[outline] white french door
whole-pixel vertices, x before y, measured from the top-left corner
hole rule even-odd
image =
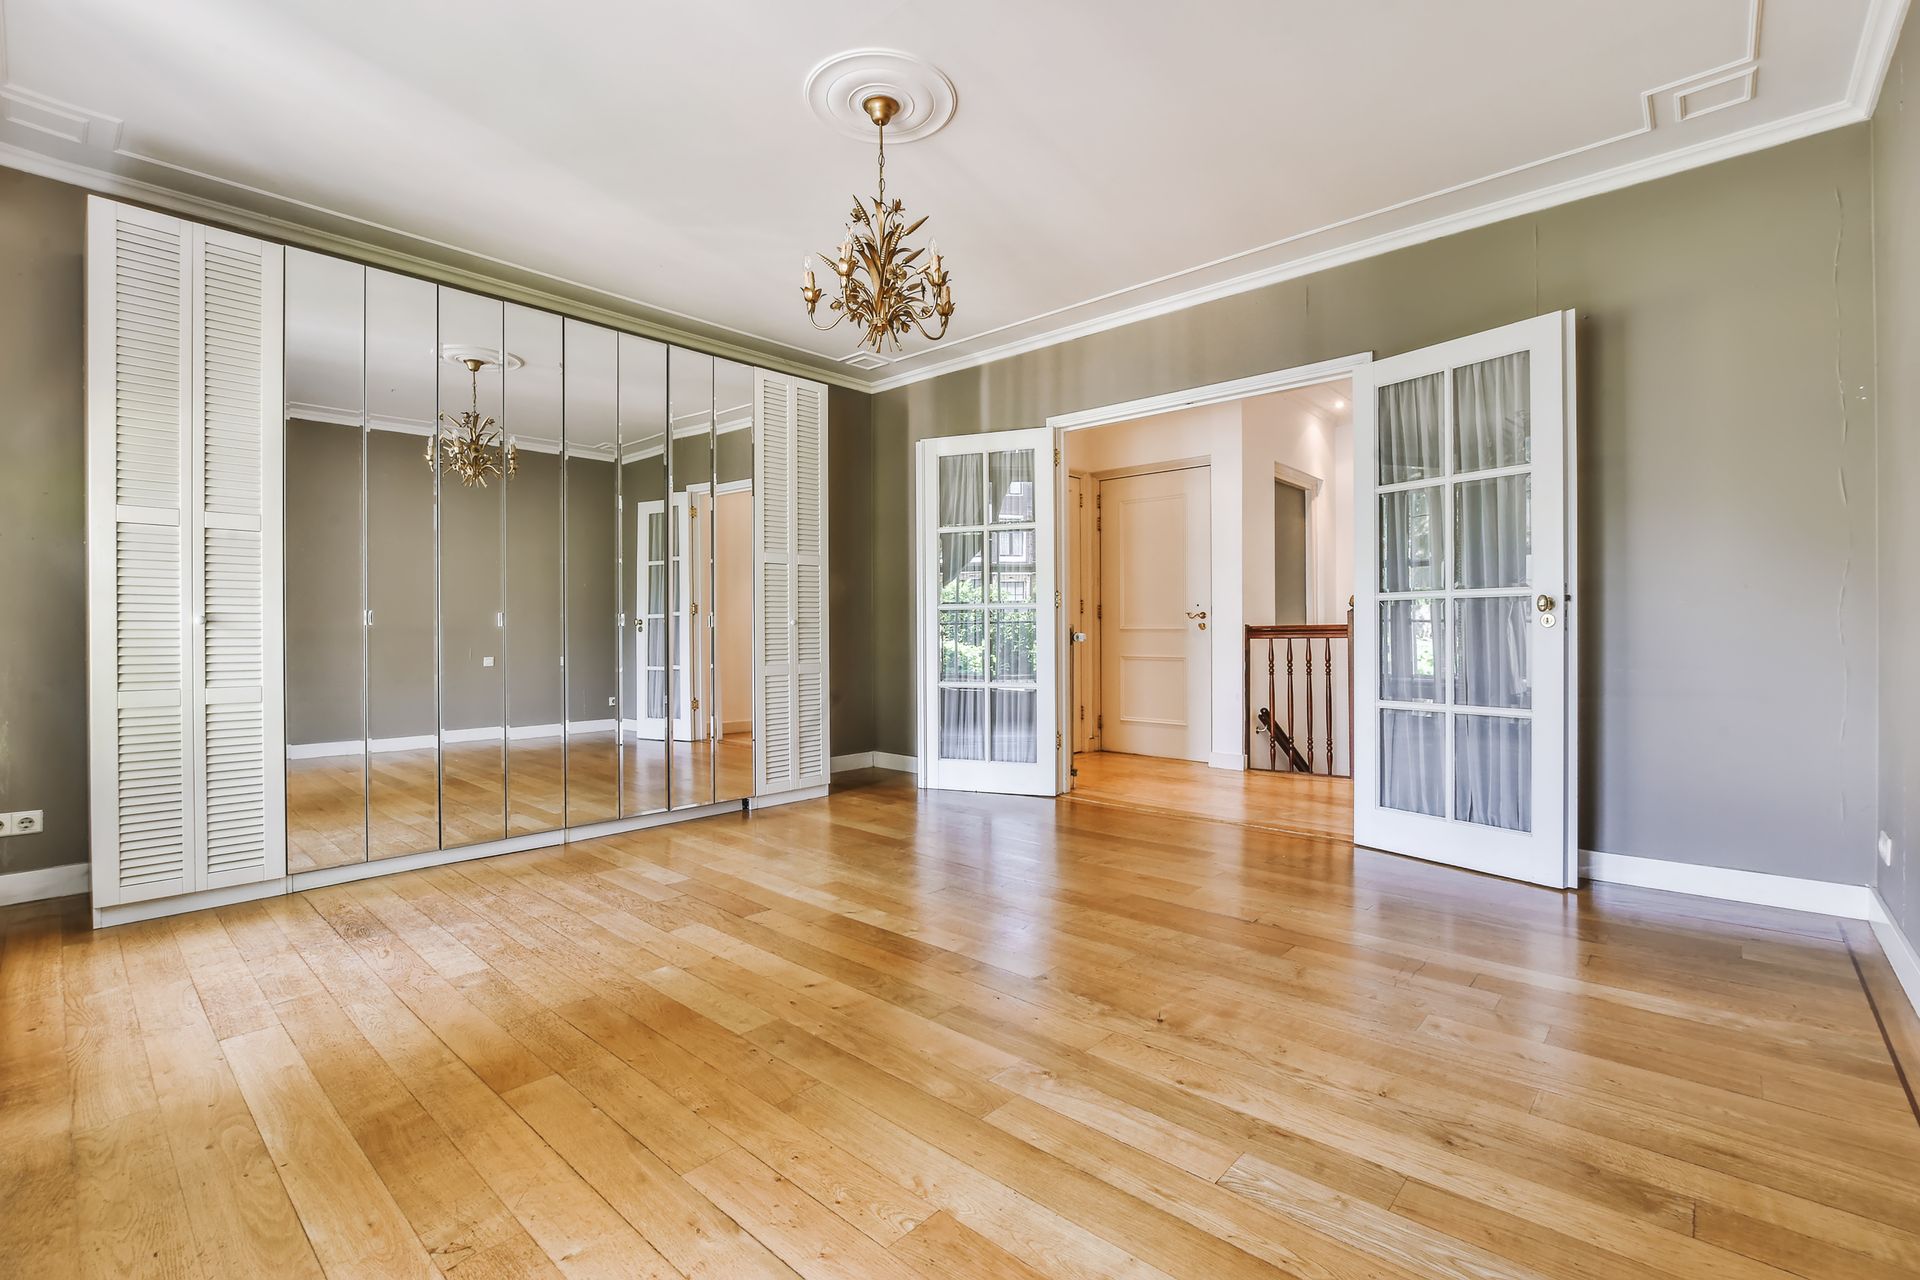
[[[1354,795],[1355,843],[1554,887],[1572,887],[1578,879],[1573,614],[1573,312],[1560,312],[1361,366],[1353,372],[1356,510]]]
[[[678,561],[670,552],[667,504],[657,500],[637,502],[636,597],[635,661],[639,711],[629,729],[637,740],[664,741],[669,711],[668,581],[670,570]]]
[[[919,445],[917,475],[917,573],[922,785],[933,788],[1045,795],[1058,792],[1058,598],[1055,579],[1055,471],[1052,430],[1043,428],[926,440]]]

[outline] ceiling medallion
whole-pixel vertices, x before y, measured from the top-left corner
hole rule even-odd
[[[470,409],[459,414],[441,412],[439,429],[429,440],[424,456],[430,468],[439,465],[443,474],[450,470],[468,487],[486,487],[490,476],[501,475],[510,478],[517,473],[517,449],[514,440],[499,430],[492,416],[481,417],[477,405],[477,375],[482,368],[499,367],[503,361],[497,357],[468,354],[457,359],[469,372],[472,397]],[[507,363],[511,366],[517,362],[509,356]]]
[[[888,199],[885,186],[885,148],[888,125],[900,122],[908,126],[908,137],[924,136],[947,122],[955,105],[951,83],[935,69],[907,56],[877,51],[856,51],[822,63],[808,79],[807,93],[817,112],[836,124],[846,119],[850,96],[858,94],[858,109],[878,132],[877,194],[867,203],[855,197],[843,240],[828,264],[838,280],[836,295],[828,299],[828,320],[822,325],[816,308],[826,293],[818,286],[811,257],[804,262],[801,292],[811,323],[825,331],[846,320],[861,328],[860,343],[877,354],[887,347],[898,350],[901,339],[916,331],[931,341],[944,337],[955,308],[949,273],[935,242],[923,249],[907,243],[928,219],[924,216],[908,224],[901,199]]]

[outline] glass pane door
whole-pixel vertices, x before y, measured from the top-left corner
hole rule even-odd
[[[967,789],[1038,790],[1054,768],[1058,745],[1054,740],[1054,567],[1043,553],[1053,542],[1051,445],[1048,433],[1018,432],[964,441],[937,441],[938,451],[923,458],[925,560],[931,572],[922,599],[929,605],[923,621],[930,646],[924,673],[933,777],[945,776],[947,783]],[[986,785],[996,778],[1015,785]]]
[[[1566,553],[1566,423],[1564,318],[1554,315],[1373,364],[1355,386],[1372,401],[1356,420],[1361,472],[1362,575],[1355,619],[1361,669],[1357,695],[1356,839],[1362,843],[1547,883],[1571,883],[1567,759],[1571,654],[1563,626],[1571,582]]]

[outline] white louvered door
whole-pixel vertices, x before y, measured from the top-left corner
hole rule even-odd
[[[193,439],[196,556],[191,560],[195,654],[193,759],[198,773],[201,851],[196,888],[215,888],[285,875],[282,600],[281,331],[283,274],[279,247],[214,229],[195,228]]]
[[[273,246],[94,197],[89,204],[88,307],[89,658],[94,902],[107,907],[284,875],[280,563],[281,251]]]
[[[761,796],[823,786],[829,781],[830,751],[826,577],[826,491],[827,397],[824,385],[762,370],[755,370],[755,607],[758,624],[755,660],[755,793]]]

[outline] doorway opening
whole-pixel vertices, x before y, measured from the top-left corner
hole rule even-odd
[[[1338,367],[1263,380],[1243,393],[1140,412],[1096,411],[1097,421],[1057,423],[1065,482],[1062,557],[1070,646],[1063,711],[1074,748],[1065,789],[1079,802],[1227,821],[1322,838],[1351,839],[1349,598],[1352,592],[1353,444],[1350,361]]]

